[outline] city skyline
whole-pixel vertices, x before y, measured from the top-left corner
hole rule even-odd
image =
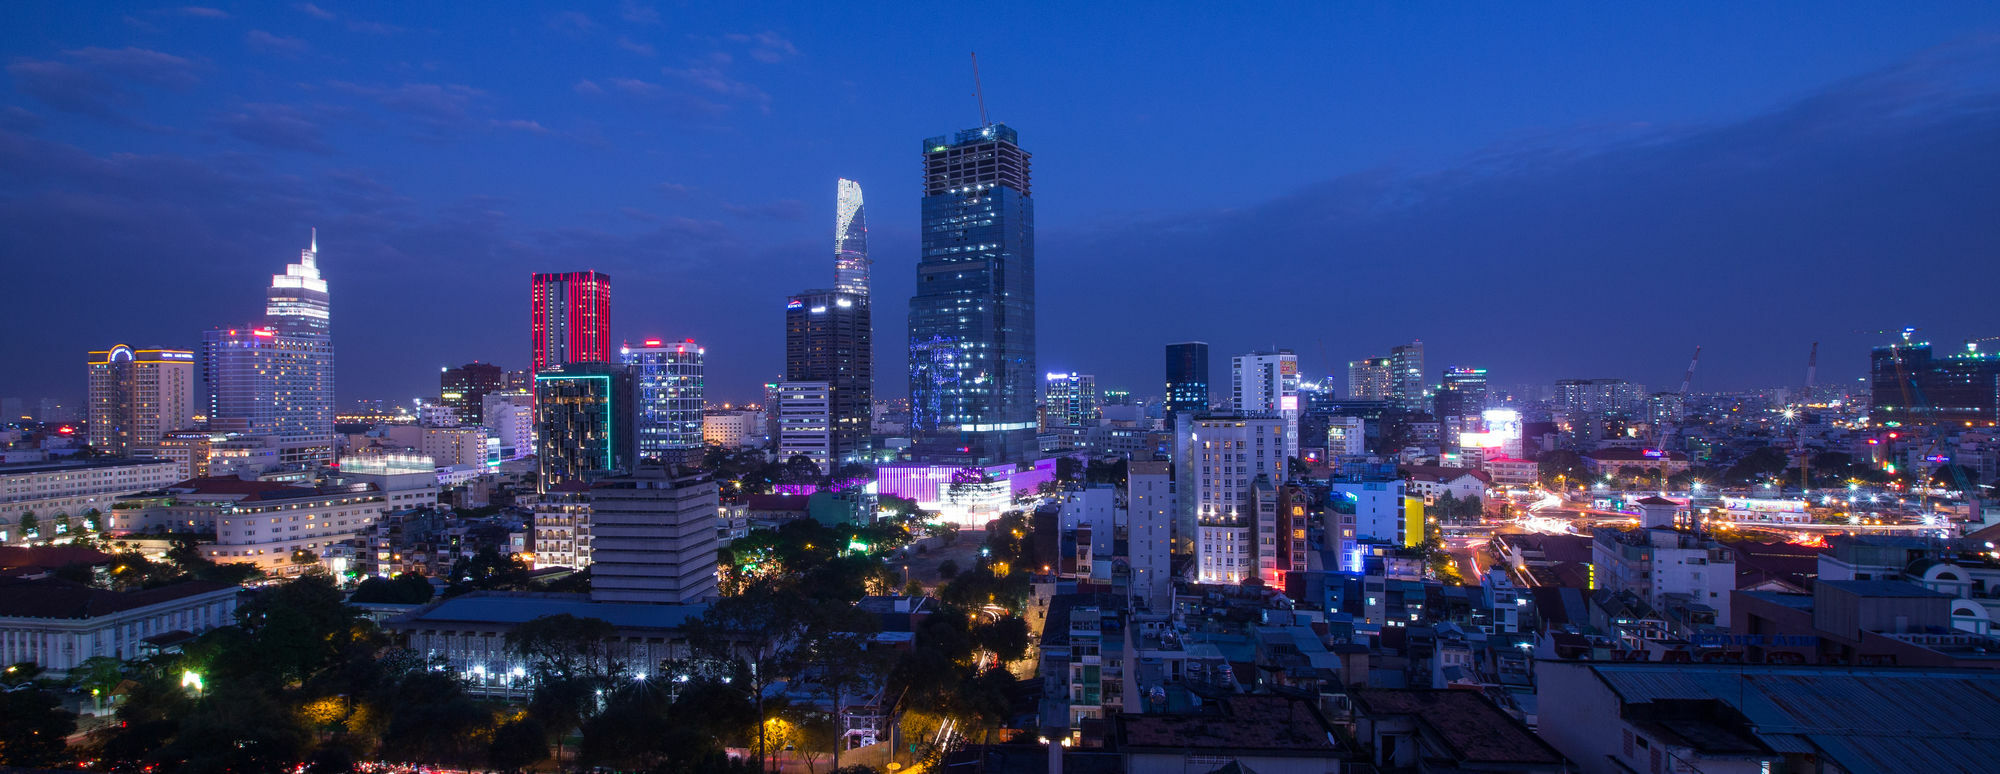
[[[1675,32],[1615,31],[1632,54],[1556,50],[1561,63],[1618,63],[1634,87],[1615,97],[1594,88],[1481,114],[1444,142],[1441,118],[1484,103],[1448,88],[1449,74],[1400,57],[1383,61],[1412,95],[1332,92],[1290,114],[1256,113],[1303,161],[1277,170],[1255,146],[1195,154],[1201,185],[1098,152],[1087,126],[1157,123],[1127,140],[1134,153],[1204,142],[1227,127],[1174,121],[1122,98],[1079,118],[1057,109],[1077,88],[1027,53],[1040,38],[934,42],[910,52],[932,62],[915,96],[889,99],[857,91],[894,71],[870,55],[843,72],[852,89],[816,97],[787,82],[819,84],[846,21],[819,32],[804,19],[693,18],[675,55],[660,25],[617,16],[534,18],[509,35],[551,51],[595,47],[572,68],[505,91],[505,67],[455,43],[438,48],[436,77],[417,78],[366,41],[436,41],[420,23],[389,31],[359,16],[330,23],[290,8],[232,9],[220,19],[151,12],[110,27],[50,5],[1,40],[13,51],[0,121],[0,244],[63,261],[21,262],[23,283],[58,287],[69,268],[111,278],[110,309],[55,327],[57,294],[36,294],[7,309],[7,323],[49,335],[6,342],[6,356],[24,365],[0,394],[81,403],[84,383],[62,365],[117,340],[191,349],[216,320],[250,316],[250,283],[315,224],[327,232],[324,275],[345,300],[338,399],[429,397],[433,370],[478,359],[520,369],[520,274],[598,269],[621,278],[615,339],[670,333],[710,345],[715,398],[748,401],[784,364],[779,333],[750,315],[824,270],[824,180],[848,177],[874,189],[872,276],[893,311],[910,292],[917,215],[907,139],[973,124],[965,50],[980,49],[994,118],[1030,129],[1036,150],[1054,167],[1042,192],[1039,369],[1096,373],[1103,386],[1157,392],[1159,347],[1176,340],[1209,340],[1218,359],[1279,345],[1298,351],[1305,376],[1345,376],[1337,366],[1422,337],[1431,362],[1480,363],[1498,386],[1600,376],[1673,386],[1695,343],[1707,348],[1696,391],[1800,383],[1808,345],[1822,342],[1821,383],[1860,385],[1869,347],[1890,337],[1849,331],[1918,325],[1942,349],[1992,333],[1967,282],[1921,297],[1878,298],[1860,277],[1906,260],[1978,277],[1994,237],[1968,220],[1996,207],[1992,190],[1972,183],[2000,169],[1990,137],[2000,44],[1974,31],[2000,22],[1992,10],[1970,5],[1880,19],[1830,12],[1792,40],[1727,38],[1712,61],[1649,72],[1680,42]],[[1274,270],[1295,271],[1299,288],[1345,279],[1390,287],[1386,270],[1405,265],[1436,267],[1482,289],[1429,317],[1397,317],[1395,294],[1368,294],[1331,337],[1291,309],[1255,327],[1230,310],[1258,303]],[[746,149],[804,137],[793,121],[831,99],[872,108],[802,150],[804,164],[743,166]],[[1338,121],[1332,150],[1298,141],[1336,104],[1410,110],[1412,140],[1384,139],[1392,120]],[[1623,312],[1633,297],[1655,298],[1666,332],[1632,337],[1629,326],[1577,325]],[[877,325],[878,374],[905,373],[904,327],[893,313]],[[644,115],[672,117],[657,131],[695,149],[669,157],[636,144]],[[571,182],[534,161],[474,172],[530,148],[579,165]],[[1238,273],[1171,284],[1221,253],[1245,255]],[[1263,61],[1207,77],[1244,79],[1303,55],[1290,43]],[[1178,312],[1158,326],[1126,326],[1149,297]],[[1668,81],[1731,76],[1728,93],[1700,95]],[[1731,309],[1755,309],[1767,322],[1753,338],[1725,320]],[[1404,42],[1462,36],[1472,19],[1451,19]],[[1787,27],[1787,11],[1769,10],[1741,22],[1745,31]],[[209,193],[177,210],[157,203],[180,185]],[[1117,196],[1117,180],[1168,193],[1147,203]],[[1832,177],[1867,195],[1847,202],[1816,191]],[[1103,294],[1092,278],[1129,275],[1131,293]],[[1500,72],[1520,79],[1550,66],[1506,59]],[[1775,70],[1761,65],[1816,44],[1827,49]],[[1229,28],[1257,39],[1276,34],[1249,18]],[[901,396],[903,379],[877,378],[877,395]],[[1089,56],[1085,72],[1121,72],[1118,62]],[[288,93],[237,69],[310,87]],[[650,57],[609,45],[621,37],[655,49]],[[1113,23],[1094,12],[1077,20],[1086,32]],[[467,173],[459,184],[419,180],[447,171]],[[577,193],[581,179],[608,180],[602,192]],[[1864,27],[1876,35],[1865,46],[1842,37]],[[444,137],[464,139],[463,149],[436,154]],[[1763,201],[1746,214],[1738,189]]]

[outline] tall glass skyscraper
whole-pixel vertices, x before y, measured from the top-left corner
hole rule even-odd
[[[283,462],[304,466],[332,462],[334,409],[334,351],[330,333],[330,298],[327,285],[316,266],[316,232],[309,248],[282,274],[274,275],[267,297],[264,319],[238,328],[213,328],[204,335],[202,358],[209,428],[277,438]]]
[[[1016,132],[1003,124],[994,124],[924,141],[925,194],[921,204],[922,244],[915,294],[910,305],[910,384],[914,454],[921,463],[984,464],[1023,461],[1035,453],[1036,360],[1032,200],[1030,186],[1030,155],[1018,145]]]
[[[637,449],[641,456],[678,464],[682,458],[703,448],[702,430],[705,398],[704,349],[691,340],[670,343],[657,339],[648,339],[635,346],[628,342],[621,349],[621,360],[635,378],[637,393]]]
[[[1169,418],[1184,412],[1203,412],[1209,410],[1209,345],[1205,342],[1194,341],[1166,345],[1165,363],[1166,379],[1165,412]]]
[[[869,294],[871,261],[867,252],[866,227],[863,192],[858,182],[841,177],[837,183],[836,236],[835,249],[836,271],[834,291],[866,298]]]

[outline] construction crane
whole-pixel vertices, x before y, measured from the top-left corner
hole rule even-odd
[[[1655,449],[1661,454],[1661,489],[1665,492],[1668,488],[1669,471],[1671,467],[1671,450],[1668,448],[1681,417],[1668,418],[1663,416],[1655,433]],[[1693,375],[1697,366],[1702,347],[1697,345],[1685,374],[1684,379],[1679,391],[1679,415],[1684,416],[1686,412],[1686,402],[1689,392]]]
[[[980,83],[976,52],[971,52],[971,60],[975,84],[975,95],[980,112],[980,119],[982,128],[991,126],[983,99],[983,90]]]
[[[2000,336],[1991,336],[1987,337],[1965,339],[1965,344],[1968,353],[1977,353],[1979,345],[1985,342],[2000,340]]]
[[[1907,343],[1915,332],[1923,329],[1916,327],[1905,327],[1900,329],[1882,329],[1872,330],[1856,329],[1850,332],[1857,334],[1890,335],[1900,335],[1903,341]]]
[[[1809,487],[1809,458],[1805,449],[1802,424],[1803,411],[1788,409],[1786,413],[1792,415],[1788,418],[1793,422],[1794,440],[1794,451],[1801,473],[1801,495],[1803,499]],[[1816,366],[1818,342],[1814,342],[1810,350],[1804,394],[1803,405],[1810,405],[1816,378]]]

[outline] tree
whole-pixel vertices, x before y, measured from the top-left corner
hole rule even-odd
[[[76,715],[60,708],[60,701],[53,693],[32,689],[0,692],[0,764],[26,768],[53,768],[68,763],[66,738],[76,730]]]
[[[606,679],[624,670],[610,656],[609,645],[616,635],[616,628],[602,619],[576,616],[565,613],[539,617],[523,623],[505,636],[507,648],[528,662],[528,669],[541,681],[564,681],[582,678]]]
[[[956,577],[959,573],[960,569],[956,561],[952,559],[946,559],[938,565],[937,570],[938,576],[942,579],[948,581]]]
[[[1543,451],[1538,457],[1538,468],[1539,476],[1543,484],[1552,488],[1571,486],[1585,482],[1589,477],[1588,470],[1580,454],[1569,450],[1558,449]]]
[[[489,765],[502,771],[513,772],[522,770],[549,757],[547,741],[548,732],[534,718],[528,717],[507,722],[496,729],[487,751],[487,760]]]
[[[19,520],[19,528],[24,538],[31,539],[39,537],[40,520],[33,511],[24,511]]]
[[[748,585],[741,593],[719,599],[699,618],[688,624],[686,637],[697,656],[738,664],[743,667],[738,682],[751,695],[759,719],[765,718],[764,697],[789,646],[797,641],[805,625],[806,612],[803,597],[769,580]],[[765,760],[766,741],[760,719],[757,758],[760,764]]]
[[[460,681],[446,673],[425,671],[409,675],[396,690],[382,737],[382,748],[385,756],[393,760],[432,762],[464,766],[483,756],[487,749],[479,734],[491,717],[471,699]]]
[[[973,638],[981,648],[993,652],[1003,664],[1020,660],[1025,657],[1029,643],[1029,632],[1027,622],[1020,617],[1011,615],[975,626],[972,631]]]
[[[421,604],[429,602],[435,593],[429,580],[421,575],[407,572],[397,575],[394,579],[371,577],[363,581],[357,586],[349,600],[354,603]]]

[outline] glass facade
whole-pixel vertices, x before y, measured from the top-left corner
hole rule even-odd
[[[835,248],[836,266],[835,291],[866,299],[870,291],[870,270],[872,262],[868,256],[866,237],[867,230],[862,189],[858,182],[842,178],[837,183],[836,236]]]
[[[872,315],[867,297],[836,291],[812,290],[788,298],[786,310],[786,380],[794,382],[823,381],[830,391],[826,421],[833,435],[824,461],[842,464],[868,456],[872,426]]]
[[[316,232],[309,248],[301,251],[299,263],[288,265],[284,274],[274,275],[267,296],[264,321],[233,329],[216,328],[205,332],[201,358],[210,428],[277,437],[286,462],[309,464],[330,463],[333,457],[334,389],[334,349],[330,332],[330,292],[316,265]]]
[[[685,451],[704,447],[702,428],[705,402],[704,349],[691,340],[669,343],[649,338],[637,346],[627,343],[621,350],[621,359],[635,378],[637,394],[637,442],[640,456],[677,460]]]
[[[1165,365],[1166,377],[1166,413],[1171,416],[1184,412],[1196,412],[1207,411],[1209,407],[1209,345],[1205,342],[1183,342],[1167,345]]]
[[[921,202],[922,252],[918,266],[917,291],[910,305],[910,384],[914,453],[921,462],[972,464],[1024,461],[1035,452],[1036,369],[1033,238],[1033,204],[1029,182],[1029,154],[1019,147],[1014,129],[996,124],[924,141],[925,195]]]
[[[630,471],[637,454],[635,434],[635,394],[633,377],[625,368],[606,364],[573,364],[560,372],[542,373],[536,379],[538,489],[543,493],[570,483],[587,483],[605,476]]]

